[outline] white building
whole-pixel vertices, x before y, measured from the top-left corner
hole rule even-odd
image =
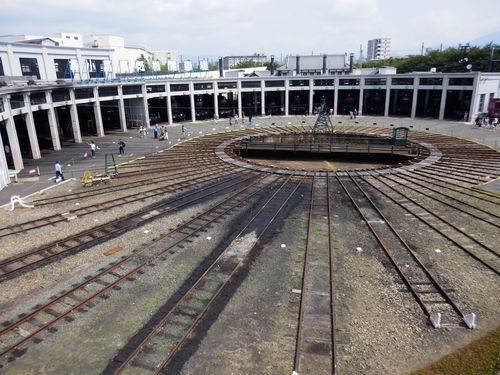
[[[378,38],[374,39],[368,41],[367,56],[367,60],[382,60],[386,59],[390,57],[390,52],[391,38]]]
[[[153,61],[153,53],[148,50],[146,46],[127,46],[123,37],[104,34],[97,35],[91,35],[92,42],[91,47],[98,49],[108,49],[113,50],[112,56],[113,66],[113,74],[121,74],[134,73],[136,70],[136,60],[142,57],[149,61]]]
[[[113,50],[80,47],[70,47],[62,46],[51,38],[43,37],[39,39],[28,39],[21,42],[0,42],[0,76],[7,76],[6,80],[16,81],[15,77],[26,80],[31,79],[46,81],[55,81],[58,79],[71,78],[68,70],[71,60],[75,78],[84,80],[92,78],[99,77],[105,61],[109,63],[113,60]]]
[[[176,65],[177,64],[179,60],[177,51],[169,50],[167,50],[163,51],[153,51],[153,59],[160,61],[162,65],[168,65],[169,60],[170,61],[174,61]]]

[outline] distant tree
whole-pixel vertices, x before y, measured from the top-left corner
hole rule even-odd
[[[245,60],[247,61],[242,61],[230,67],[232,69],[240,69],[247,68],[260,67],[264,66],[264,63],[257,62],[253,60]]]
[[[275,72],[276,70],[283,65],[278,63],[275,61],[272,63],[270,62],[266,62],[262,65],[266,66],[267,70],[271,70],[271,63],[273,68]]]
[[[141,56],[135,61],[143,61],[144,63],[145,68],[145,72],[151,72],[152,70],[151,66],[151,62],[147,60],[143,54],[141,54]]]
[[[399,73],[405,73],[415,71],[428,71],[434,67],[439,72],[451,73],[454,72],[466,72],[468,64],[472,65],[471,70],[476,71],[487,71],[491,49],[491,45],[487,45],[483,47],[471,47],[466,49],[451,47],[442,51],[436,50],[430,50],[424,55],[413,55],[402,58],[391,58],[383,60],[377,60],[369,61],[356,65],[362,67],[370,67],[391,66],[396,67]],[[500,48],[496,48],[493,60],[500,60]],[[500,64],[493,64],[493,71],[497,72],[500,71]]]
[[[216,71],[218,70],[218,66],[215,64],[211,62],[209,62],[209,71]]]
[[[231,69],[240,69],[247,68],[260,67],[264,67],[264,66],[268,69],[266,70],[271,70],[271,62],[257,62],[253,60],[246,60],[232,66],[231,65]],[[281,66],[278,62],[273,62],[273,66],[274,70]]]

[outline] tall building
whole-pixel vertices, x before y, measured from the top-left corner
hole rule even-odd
[[[389,38],[379,38],[377,39],[373,39],[368,41],[367,54],[367,60],[383,60],[389,58],[390,53],[390,49],[391,39]]]

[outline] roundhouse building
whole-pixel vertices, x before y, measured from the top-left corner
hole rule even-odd
[[[420,117],[456,120],[470,119],[478,113],[485,111],[490,98],[500,96],[500,73],[467,72],[463,73],[429,73],[358,75],[327,75],[317,76],[224,78],[210,79],[197,78],[135,81],[127,82],[75,82],[59,81],[59,83],[0,87],[0,189],[9,183],[8,169],[23,169],[23,158],[41,158],[41,149],[60,150],[62,141],[82,143],[82,135],[103,136],[107,131],[120,129],[125,132],[131,127],[143,124],[147,126],[154,122],[197,121],[215,117],[228,117],[235,113],[259,115],[302,115],[311,114],[324,98],[335,114],[347,114],[355,108],[360,115],[399,116],[411,118]]]

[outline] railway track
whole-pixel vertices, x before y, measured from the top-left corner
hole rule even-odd
[[[435,328],[446,327],[462,327],[475,328],[475,313],[464,314],[451,296],[432,273],[428,269],[419,258],[415,252],[400,235],[362,188],[348,173],[338,172],[337,180],[373,234],[416,301]]]
[[[498,220],[499,216],[493,213],[475,206],[432,188],[423,185],[399,174],[397,175],[386,175],[384,178],[400,186],[413,191],[420,195],[451,208],[457,211],[481,221],[482,222],[498,228],[500,228],[500,224],[498,224]],[[439,198],[435,196],[416,188],[415,186],[419,186],[443,197],[445,198]],[[445,200],[447,199],[456,203],[452,204]],[[462,205],[470,209],[462,208],[459,206]],[[477,211],[477,213],[471,212],[471,209]]]
[[[272,176],[262,176],[190,219],[179,225],[174,229],[162,234],[149,243],[129,253],[93,275],[88,276],[43,305],[36,306],[31,312],[21,315],[16,319],[4,323],[0,330],[0,359],[11,361],[10,354],[15,356],[26,351],[32,341],[37,342],[36,337],[46,332],[57,323],[71,314],[85,311],[99,296],[120,288],[120,284],[134,281],[136,277],[147,270],[147,266],[166,259],[170,255],[180,251],[187,251],[183,244],[209,228],[215,223],[245,206],[255,197],[273,186],[284,177]]]
[[[0,228],[0,238],[22,233],[26,233],[32,230],[47,226],[50,226],[80,217],[136,202],[143,201],[146,199],[156,197],[161,199],[161,195],[179,192],[196,186],[201,185],[218,180],[229,174],[233,173],[238,169],[231,169],[225,168],[223,169],[216,169],[213,174],[208,175],[204,172],[194,174],[179,182],[169,184],[152,189],[145,190],[117,198],[77,208],[32,220],[14,224],[7,227]]]
[[[136,228],[165,215],[176,211],[191,204],[205,200],[209,197],[223,193],[244,183],[250,183],[257,175],[246,172],[223,180],[177,197],[172,198],[129,215],[81,232],[38,248],[0,261],[0,281],[12,278],[46,264],[84,249],[90,246],[123,233],[132,228]]]
[[[307,236],[304,254],[302,283],[300,296],[299,313],[293,371],[298,374],[336,374],[335,318],[334,309],[333,271],[331,238],[329,177],[313,177],[311,191]]]
[[[370,187],[374,190],[388,199],[394,204],[398,206],[434,230],[464,252],[496,274],[500,275],[499,253],[489,246],[483,243],[448,220],[407,195],[400,189],[396,189],[385,182],[377,176],[373,175],[370,177],[378,183],[376,185],[363,176],[359,176],[363,184]],[[387,193],[387,188],[391,194]],[[395,198],[392,194],[397,194]],[[405,201],[400,201],[402,197]]]
[[[281,211],[297,191],[303,180],[289,175],[277,190],[271,195],[238,233],[228,246],[223,249],[217,257],[193,283],[191,287],[166,311],[162,312],[162,316],[154,324],[150,324],[142,340],[133,348],[126,347],[124,352],[118,354],[115,360],[104,370],[103,374],[117,374],[121,373],[136,374],[150,373],[155,374],[168,372],[168,368],[179,351],[187,342],[202,319],[213,306],[223,291],[234,279],[242,268],[261,238],[266,232]]]

